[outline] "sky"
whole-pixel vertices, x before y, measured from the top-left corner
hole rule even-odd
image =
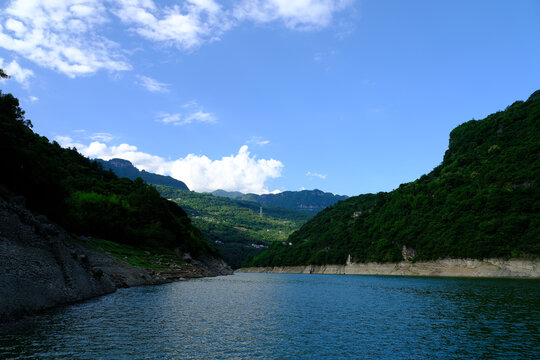
[[[277,0],[0,0],[0,65],[12,78],[0,81],[0,89],[18,97],[36,132],[66,147],[74,147],[89,158],[125,158],[141,169],[175,177],[196,191],[223,190],[259,193],[313,189],[348,195],[392,190],[427,173],[441,163],[452,129],[465,121],[482,118],[528,96],[540,87],[540,0],[501,1]]]

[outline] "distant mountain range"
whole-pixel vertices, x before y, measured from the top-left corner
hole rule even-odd
[[[347,196],[337,195],[316,189],[315,190],[287,191],[276,194],[267,194],[259,195],[250,193],[246,194],[235,191],[231,192],[223,190],[216,190],[211,193],[212,195],[237,200],[249,201],[257,203],[263,206],[280,207],[315,214],[327,207],[335,204],[340,201],[348,198]],[[189,190],[185,183],[169,176],[160,175],[137,169],[130,161],[122,159],[115,158],[107,161],[96,158],[96,161],[102,165],[105,170],[112,170],[119,177],[125,177],[133,180],[139,177],[150,184],[169,186],[182,190]]]
[[[261,195],[253,194],[244,194],[240,192],[229,192],[222,190],[217,190],[211,193],[215,196],[226,197],[231,199],[255,202],[264,206],[272,206],[286,208],[315,214],[327,207],[335,204],[340,201],[349,198],[346,196],[336,195],[316,189],[315,190],[287,191],[276,194],[265,194]]]
[[[100,159],[95,160],[100,163],[105,170],[111,170],[119,177],[125,177],[133,180],[139,177],[148,183],[158,185],[170,186],[182,190],[189,190],[186,184],[169,176],[166,176],[148,172],[144,170],[141,171],[134,166],[130,161],[122,159],[115,158],[107,161]]]

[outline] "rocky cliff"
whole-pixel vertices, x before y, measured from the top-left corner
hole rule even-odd
[[[67,304],[114,292],[117,288],[122,287],[162,283],[182,278],[223,275],[232,273],[231,269],[219,259],[200,259],[179,269],[152,271],[130,265],[114,257],[90,250],[74,242],[73,236],[60,227],[52,223],[44,216],[30,212],[24,206],[24,198],[13,195],[0,186],[0,322],[13,319],[63,304]]]
[[[185,183],[170,176],[166,176],[148,172],[144,170],[137,169],[130,161],[122,159],[115,158],[107,161],[100,159],[95,160],[100,163],[105,170],[111,170],[119,177],[125,177],[133,180],[139,177],[149,184],[171,186],[181,190],[185,190],[189,191],[189,189]]]

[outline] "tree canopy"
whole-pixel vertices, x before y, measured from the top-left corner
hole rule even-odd
[[[4,71],[1,67],[0,69],[0,79],[6,79],[10,78],[10,76],[4,72]]]

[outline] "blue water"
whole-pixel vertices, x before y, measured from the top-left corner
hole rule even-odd
[[[540,359],[540,281],[527,280],[422,278],[400,277],[262,274],[237,274],[233,276],[194,280],[163,285],[123,289],[111,295],[54,310],[22,321],[0,330],[0,358],[13,359],[41,358],[46,359],[513,359]]]

